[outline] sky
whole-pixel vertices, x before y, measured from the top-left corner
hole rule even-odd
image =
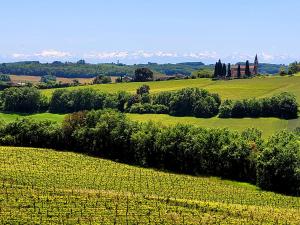
[[[42,62],[63,61],[76,61],[82,58],[91,63],[118,62],[130,64],[152,62],[163,63],[173,63],[187,61],[200,61],[211,64],[220,58],[224,61],[235,62],[254,59],[255,54],[258,54],[260,62],[277,63],[288,63],[300,59],[300,23],[300,0],[174,0],[49,0],[0,0],[0,62],[8,62],[28,60],[38,60]]]

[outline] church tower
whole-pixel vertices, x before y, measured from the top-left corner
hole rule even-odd
[[[258,74],[258,65],[259,67],[258,57],[256,53],[254,64],[253,74],[256,75]]]

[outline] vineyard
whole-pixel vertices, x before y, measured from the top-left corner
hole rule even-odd
[[[25,148],[0,147],[0,224],[42,224],[46,223],[57,224],[300,224],[300,198],[281,195],[270,192],[265,192],[250,184],[229,181],[211,177],[196,177],[174,174],[125,165],[110,161],[73,153],[57,152],[52,150]]]

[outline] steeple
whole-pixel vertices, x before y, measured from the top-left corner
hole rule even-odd
[[[253,75],[257,75],[258,73],[258,67],[259,65],[257,53],[255,57],[254,66]]]

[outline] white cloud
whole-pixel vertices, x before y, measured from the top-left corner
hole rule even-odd
[[[49,61],[57,59],[60,60],[74,60],[83,58],[91,61],[92,62],[106,62],[112,60],[122,60],[125,62],[136,63],[147,62],[147,60],[151,61],[160,62],[166,62],[195,61],[202,61],[206,63],[213,63],[219,59],[225,62],[235,63],[240,61],[244,61],[248,60],[253,61],[255,54],[253,55],[238,52],[234,52],[228,55],[221,55],[214,51],[190,52],[183,53],[162,51],[146,51],[142,50],[134,51],[106,51],[94,52],[79,54],[74,54],[69,52],[57,50],[53,50],[44,50],[40,52],[32,53],[23,53],[17,52],[5,57],[1,56],[1,58],[7,59],[20,60],[36,60]],[[288,63],[293,61],[297,59],[297,56],[292,56],[288,54],[273,54],[262,52],[258,56],[260,62],[275,63]]]
[[[185,53],[181,56],[188,58],[201,59],[218,59],[218,56],[216,52],[210,52],[207,51],[203,52],[195,52]]]
[[[261,56],[263,60],[269,62],[269,61],[273,61],[275,58],[275,56],[264,52],[262,52]]]
[[[72,56],[72,54],[68,52],[59,51],[55,50],[44,50],[41,52],[32,54],[35,55],[33,56],[48,58],[61,58],[68,57]]]
[[[97,52],[84,54],[84,58],[91,59],[104,59],[121,58],[126,58],[129,54],[128,52],[124,51],[114,51],[112,52]]]
[[[30,57],[30,55],[21,53],[13,53],[12,56],[14,58],[26,58]]]

